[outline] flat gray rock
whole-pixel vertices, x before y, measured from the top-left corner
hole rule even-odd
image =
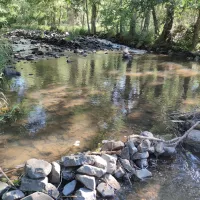
[[[189,133],[187,137],[184,141],[184,142],[192,147],[193,147],[197,150],[200,151],[200,130],[195,130],[195,129],[193,130]]]
[[[87,165],[85,164],[93,165],[95,161],[94,160],[93,156],[86,155],[82,154],[79,155],[67,156],[62,157],[61,160],[62,164],[66,167],[71,167],[76,166]]]
[[[117,190],[121,190],[119,189],[121,188],[119,182],[110,174],[105,174],[102,178],[103,181],[108,184],[112,187]]]
[[[135,176],[140,179],[144,179],[145,178],[153,176],[152,175],[152,174],[149,170],[145,169],[140,169],[142,170],[136,170]]]
[[[106,154],[103,154],[102,157],[105,161],[106,159],[107,165],[107,173],[111,173],[109,174],[115,173],[113,172],[117,169],[116,168],[117,157]]]
[[[96,200],[96,190],[92,190],[94,191],[84,188],[80,188],[80,189],[76,191],[74,200]]]
[[[114,188],[112,188],[109,184],[105,183],[100,183],[97,188],[97,190],[102,196],[103,197],[110,197],[114,196]]]
[[[59,184],[60,182],[60,177],[61,169],[60,165],[56,162],[52,162],[52,164],[51,162],[52,168],[51,172],[49,176],[49,182],[55,184]]]
[[[22,177],[21,181],[20,190],[25,191],[37,191],[41,192],[45,190],[45,188],[48,183],[48,179],[47,177],[39,179],[31,179],[27,177],[23,176],[25,177]]]
[[[78,181],[74,180],[64,186],[63,190],[62,194],[63,192],[63,195],[67,196],[72,193],[74,192],[77,182]]]
[[[52,167],[53,166],[49,163],[43,160],[33,159],[35,158],[31,159],[30,159],[26,162],[25,167],[25,174],[29,177],[33,179],[43,178],[49,175],[51,171]]]
[[[7,183],[1,182],[0,183],[0,196],[4,194],[3,193],[7,191],[10,187]]]
[[[76,180],[80,181],[86,188],[93,190],[95,190],[96,186],[96,182],[94,177],[89,176],[85,175],[81,175],[77,174],[76,176]]]
[[[106,171],[107,167],[107,163],[106,160],[99,156],[93,156],[94,158],[94,166],[98,167],[99,168],[105,169]]]
[[[46,193],[50,196],[56,199],[59,195],[59,191],[58,190],[53,184],[49,183],[45,186],[45,193]]]
[[[41,192],[36,192],[30,195],[25,197],[26,198],[20,199],[23,200],[55,200],[49,196],[48,195]]]
[[[105,140],[101,142],[103,143],[102,147],[102,151],[111,151],[120,150],[124,147],[124,143],[120,141],[116,141],[110,140],[112,141]]]
[[[134,160],[145,159],[149,157],[149,153],[147,152],[140,153],[138,152],[136,153],[132,156],[132,160]]]
[[[8,192],[7,192],[3,194],[2,199],[3,200],[13,200],[20,199],[26,196],[24,194],[22,191],[18,190],[13,190]]]
[[[80,167],[77,171],[78,173],[83,174],[89,175],[92,176],[99,177],[99,178],[103,176],[106,172],[107,171],[100,168],[95,167],[90,165],[84,165]]]

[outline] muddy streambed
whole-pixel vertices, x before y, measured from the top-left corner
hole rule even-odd
[[[6,95],[10,100],[10,104],[19,104],[23,115],[15,122],[6,124],[0,127],[0,166],[5,169],[15,167],[32,157],[40,158],[51,161],[58,159],[62,155],[95,148],[102,139],[118,138],[122,139],[127,135],[147,130],[166,138],[174,137],[176,133],[167,115],[176,110],[184,112],[195,108],[200,105],[200,64],[193,62],[184,62],[173,60],[166,56],[149,54],[135,55],[132,61],[123,61],[121,53],[112,51],[107,54],[101,51],[94,54],[90,54],[85,57],[69,52],[65,52],[73,62],[67,64],[65,56],[56,59],[52,58],[29,62],[25,61],[18,62],[16,67],[22,76],[8,81]],[[123,193],[118,195],[118,199],[176,200],[200,199],[200,162],[199,157],[185,150],[178,153],[175,159],[162,161],[150,169],[153,173],[153,178],[139,183],[135,182],[132,188],[124,186]]]

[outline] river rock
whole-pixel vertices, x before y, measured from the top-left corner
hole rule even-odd
[[[200,151],[200,130],[197,130],[195,129],[193,130],[189,133],[187,137],[184,141],[184,143],[188,144],[189,145],[192,147],[193,147],[198,151]]]
[[[46,191],[48,195],[56,199],[57,199],[58,195],[59,197],[59,192],[57,188],[53,185],[50,183],[48,183],[45,187],[45,191]]]
[[[49,163],[43,160],[33,159],[35,158],[31,159],[30,159],[26,162],[25,167],[25,174],[29,177],[33,179],[43,178],[50,174],[52,167],[53,166]]]
[[[124,168],[123,170],[122,167],[118,166],[117,167],[117,168],[114,174],[114,176],[118,179],[122,178],[125,174]]]
[[[85,154],[79,154],[81,155],[66,156],[62,157],[61,161],[64,166],[67,167],[79,166],[87,164],[89,165],[93,165],[95,161],[94,160],[93,156],[83,155]]]
[[[110,197],[114,196],[114,188],[112,188],[109,184],[105,183],[100,183],[97,188],[97,190],[102,196],[103,197]]]
[[[154,154],[157,156],[164,153],[164,143],[162,142],[158,142],[155,146],[155,150]]]
[[[154,137],[152,133],[147,131],[142,132],[140,135],[146,137]]]
[[[176,153],[176,148],[174,147],[164,147],[164,154],[163,152],[162,156],[174,156]]]
[[[75,171],[74,170],[69,168],[70,169],[64,169],[62,172],[62,178],[67,181],[71,181],[75,179]]]
[[[103,143],[102,147],[102,151],[111,151],[120,150],[124,147],[124,143],[120,141],[116,141],[110,140],[112,141],[105,140],[101,142]]]
[[[78,173],[83,174],[89,175],[92,176],[99,177],[99,178],[103,176],[106,172],[107,171],[100,168],[95,167],[90,165],[84,165],[80,167],[77,171]]]
[[[72,193],[73,193],[73,192],[75,189],[77,182],[78,181],[74,180],[64,186],[63,191],[62,193],[66,196],[67,196]]]
[[[130,156],[134,156],[132,155],[134,154],[138,151],[133,142],[134,141],[129,140],[126,145],[128,146],[129,150],[129,151]]]
[[[23,200],[55,200],[49,196],[48,195],[41,192],[36,192],[30,195],[25,197],[26,198],[20,199]]]
[[[134,160],[145,159],[149,157],[149,153],[147,152],[140,153],[138,152],[136,153],[132,156],[133,161]]]
[[[140,160],[136,160],[136,162],[135,162],[138,167],[142,169],[148,167],[148,163],[147,159],[142,159]]]
[[[148,151],[151,146],[151,142],[148,140],[146,139],[144,140],[139,144],[137,148],[139,152],[144,153],[142,152]]]
[[[129,147],[124,147],[121,152],[120,157],[123,159],[131,160],[130,159]]]
[[[44,191],[46,186],[48,183],[48,179],[47,177],[38,179],[31,179],[27,177],[23,176],[25,177],[22,177],[21,182],[20,190],[25,191]]]
[[[120,162],[124,169],[128,172],[133,174],[134,172],[135,174],[135,168],[132,167],[129,160],[125,159],[120,159]]]
[[[107,163],[106,160],[99,156],[95,156],[93,157],[94,159],[94,166],[98,167],[99,168],[105,169],[106,171],[107,167]]]
[[[146,169],[142,169],[140,170],[136,170],[135,176],[140,179],[144,179],[145,178],[153,176],[152,175],[152,173]]]
[[[121,188],[120,185],[116,179],[110,174],[105,174],[102,178],[103,181],[108,184],[112,187],[117,190],[121,190],[119,189]]]
[[[76,176],[76,180],[80,181],[86,188],[93,190],[95,190],[96,186],[95,178],[90,176],[85,175],[81,175],[77,174]]]
[[[1,182],[0,183],[0,196],[2,196],[4,192],[6,192],[10,187],[7,183]]]
[[[102,155],[102,157],[105,161],[106,159],[107,165],[107,172],[111,174],[116,170],[116,167],[117,157],[106,154]]]
[[[96,200],[96,190],[92,190],[94,191],[84,188],[80,188],[80,189],[76,191],[74,200]]]
[[[55,184],[59,184],[60,182],[60,175],[61,169],[60,165],[56,162],[52,162],[51,165],[52,165],[52,169],[50,174],[49,177],[49,182]]]
[[[8,192],[7,192],[3,194],[2,199],[3,200],[13,200],[20,199],[26,196],[24,194],[22,191],[18,190],[13,190]]]

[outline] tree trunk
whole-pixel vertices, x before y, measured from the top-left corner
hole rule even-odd
[[[97,11],[96,3],[93,2],[92,6],[92,10],[91,23],[91,32],[94,36],[96,33],[96,25]]]
[[[155,8],[153,5],[152,9],[152,13],[154,26],[155,37],[159,34],[159,30],[157,17],[156,14]]]
[[[158,42],[170,42],[171,40],[171,32],[170,34],[173,25],[174,15],[174,3],[172,2],[168,5],[167,6],[167,11],[165,23],[163,30],[158,40]]]
[[[146,34],[148,32],[150,21],[150,10],[149,8],[146,12],[145,17],[145,19],[142,31],[143,33],[141,34]]]
[[[196,22],[194,26],[194,31],[192,41],[192,49],[195,49],[198,43],[199,39],[200,24],[200,8],[198,11],[198,17]]]
[[[89,1],[85,0],[86,6],[86,14],[87,20],[88,32],[90,35],[90,29],[89,20],[88,7],[88,2]]]
[[[119,25],[120,23],[120,35],[122,35],[123,31],[123,20],[122,13],[122,9],[121,9],[120,14],[121,12],[120,20]],[[122,2],[123,4],[122,0],[120,0],[120,8],[123,8],[122,7]]]
[[[61,21],[62,13],[62,6],[60,6],[59,21],[59,27],[61,25]]]
[[[136,22],[137,16],[135,11],[134,9],[130,22],[130,26],[129,33],[131,37],[134,37],[136,33]]]

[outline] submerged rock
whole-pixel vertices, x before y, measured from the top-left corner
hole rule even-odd
[[[21,73],[17,71],[13,68],[5,68],[3,71],[4,75],[10,77],[21,76]]]
[[[100,183],[97,187],[97,191],[104,197],[110,197],[114,196],[114,188],[109,185],[110,184],[104,183]]]
[[[99,177],[102,177],[106,172],[107,171],[100,168],[95,167],[90,165],[84,165],[78,169],[77,172],[79,173],[88,175],[97,177],[101,178]]]
[[[49,175],[51,171],[52,167],[52,165],[46,161],[42,160],[34,159],[35,158],[31,159],[30,159],[26,162],[25,167],[25,172],[28,177],[35,179],[39,178],[43,178]]]
[[[96,186],[96,182],[94,177],[89,176],[85,175],[81,175],[77,174],[76,176],[76,180],[80,181],[86,188],[93,190],[95,190]]]
[[[76,191],[74,200],[96,200],[96,190],[92,190],[94,191],[84,188],[80,188],[80,189]]]
[[[55,200],[49,196],[48,195],[41,192],[36,192],[20,200]]]
[[[3,200],[15,200],[20,199],[24,197],[25,197],[25,195],[22,191],[18,190],[14,190],[7,192],[3,194],[2,199]]]
[[[145,169],[140,169],[142,170],[136,170],[135,176],[140,179],[144,179],[145,178],[153,176],[152,175],[152,174],[149,170]]]
[[[74,192],[77,182],[78,181],[74,180],[64,186],[63,191],[62,193],[66,196],[67,196],[72,193]]]

